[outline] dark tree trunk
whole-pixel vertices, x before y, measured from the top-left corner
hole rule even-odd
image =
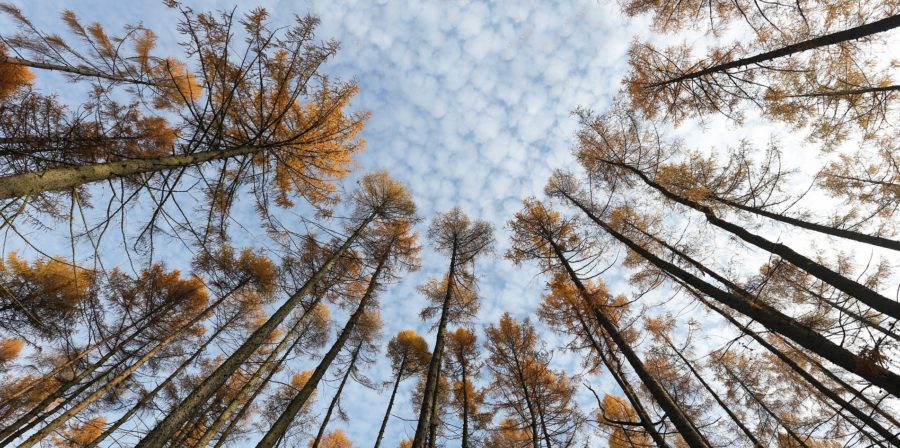
[[[353,351],[350,362],[338,388],[330,403],[316,436],[311,444],[310,448],[318,448],[324,435],[324,434],[334,410],[338,403],[344,387],[351,374],[359,353],[363,345],[362,341]]]
[[[407,355],[404,354],[401,362],[388,404],[388,406],[377,437],[374,448],[379,448],[385,431],[399,386],[400,383],[403,376],[407,361]]]

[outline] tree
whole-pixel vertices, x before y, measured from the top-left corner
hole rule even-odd
[[[326,435],[318,446],[325,448],[352,448],[352,443],[346,435],[341,429],[336,429]],[[312,448],[314,445],[311,441],[308,447]]]
[[[603,398],[597,418],[601,425],[612,427],[609,437],[609,444],[610,448],[626,448],[634,447],[651,446],[652,440],[644,431],[629,427],[637,418],[637,414],[625,400],[619,397],[607,394]]]
[[[477,337],[473,332],[465,328],[461,327],[448,333],[447,338],[446,349],[448,356],[447,363],[449,377],[453,379],[451,405],[456,409],[462,423],[461,432],[461,448],[467,448],[471,446],[472,435],[483,432],[491,421],[492,415],[481,410],[486,400],[486,392],[482,390],[477,390],[473,381],[479,377],[481,365],[478,359]]]
[[[424,388],[424,397],[419,414],[416,431],[413,441],[413,448],[423,448],[426,442],[425,437],[430,428],[433,434],[437,423],[430,421],[436,408],[427,397],[435,397],[443,358],[446,326],[451,322],[456,322],[474,313],[477,309],[477,296],[473,271],[475,259],[480,255],[491,251],[494,242],[492,229],[489,224],[483,221],[473,222],[457,207],[446,213],[438,213],[429,228],[428,235],[435,249],[450,256],[448,274],[442,281],[432,280],[422,287],[421,291],[435,305],[423,311],[423,318],[428,318],[438,315],[437,332],[433,354],[429,363]]]
[[[492,395],[496,401],[495,405],[512,417],[520,419],[519,427],[527,427],[534,447],[569,446],[575,438],[582,419],[573,402],[575,388],[567,376],[556,373],[549,368],[548,363],[552,354],[542,348],[535,328],[527,318],[520,323],[506,312],[497,324],[488,326],[485,331],[486,337],[487,365],[492,375],[491,386]]]
[[[188,418],[203,403],[264,343],[268,337],[303,300],[361,236],[373,221],[381,222],[408,219],[415,214],[415,206],[412,202],[408,193],[403,186],[383,172],[378,172],[362,178],[359,187],[350,198],[355,205],[354,216],[350,223],[352,231],[344,241],[328,255],[327,259],[316,272],[312,274],[298,290],[277,309],[267,321],[254,331],[242,345],[236,350],[174,409],[137,445],[142,447],[161,446]],[[283,421],[280,429],[287,429]],[[296,414],[297,410],[291,410],[290,413]]]
[[[388,343],[387,352],[395,380],[385,414],[375,444],[375,448],[379,448],[389,419],[399,385],[402,380],[417,374],[427,367],[431,356],[426,341],[412,330],[402,330]]]

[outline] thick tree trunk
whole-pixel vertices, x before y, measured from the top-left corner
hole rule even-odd
[[[353,368],[363,344],[362,342],[357,345],[352,354],[350,362],[335,394],[331,401],[315,438],[309,448],[318,448],[324,436],[324,434],[334,410],[338,403],[344,387],[352,372]]]
[[[679,279],[719,302],[744,315],[752,318],[771,330],[783,335],[816,354],[886,390],[890,394],[900,397],[900,376],[852,353],[779,311],[762,302],[750,300],[744,296],[724,291],[708,283],[679,267],[662,259],[615,230],[575,199],[567,195],[566,198],[580,209],[594,222],[614,238],[655,266],[675,278]]]
[[[429,422],[427,448],[436,448],[436,441],[440,423],[439,408],[440,410],[439,395],[439,388],[435,388],[435,390],[431,397],[431,414]],[[439,386],[442,373],[442,365],[439,364],[437,376],[437,383]]]
[[[900,242],[886,238],[866,234],[859,232],[837,228],[830,226],[814,223],[776,213],[757,207],[745,205],[740,203],[721,198],[713,198],[717,201],[723,204],[767,218],[824,234],[877,246],[889,249],[900,251]]]
[[[405,353],[401,361],[401,362],[388,404],[378,435],[375,442],[374,448],[380,448],[381,442],[383,438],[385,431],[399,386],[400,383],[403,376],[407,361],[407,357]]]
[[[374,219],[374,215],[369,215],[354,231],[339,248],[325,263],[302,287],[274,312],[267,322],[255,330],[245,342],[196,388],[166,417],[135,446],[142,448],[159,448],[165,445],[182,424],[219,389],[244,362],[265,343],[269,336],[300,303],[311,290],[333,267],[360,235],[366,226]]]
[[[555,255],[563,267],[603,330],[615,344],[661,408],[668,416],[686,443],[691,447],[708,448],[705,438],[696,430],[689,417],[683,413],[681,409],[664,388],[646,369],[641,359],[621,334],[615,324],[606,317],[601,310],[596,309],[588,298],[592,295],[586,288],[551,235],[544,235],[547,241],[552,247]]]
[[[648,87],[653,88],[690,80],[753,64],[757,64],[788,56],[805,51],[862,38],[893,29],[900,26],[900,15],[894,15],[874,22],[789,45],[778,49],[720,64],[685,74],[660,82],[649,84]]]
[[[309,399],[328,369],[351,335],[355,326],[366,310],[367,304],[377,287],[379,278],[388,260],[390,249],[388,249],[379,261],[377,266],[371,277],[369,284],[356,309],[350,317],[335,342],[317,366],[310,378],[301,389],[291,400],[286,408],[257,445],[257,448],[270,448],[276,445],[287,431],[291,423]]]
[[[424,390],[422,407],[420,411],[415,434],[411,448],[424,448],[431,415],[431,403],[426,397],[432,396],[437,388],[438,375],[444,346],[444,334],[447,324],[449,307],[456,266],[457,246],[455,242],[451,252],[450,268],[449,268],[447,289],[442,306],[441,316],[438,327],[434,351],[430,361]]]
[[[0,178],[0,200],[22,197],[50,191],[67,190],[85,184],[98,181],[169,170],[175,168],[193,166],[216,160],[225,159],[253,154],[265,151],[265,147],[246,146],[221,151],[213,150],[184,155],[173,155],[142,159],[133,159],[61,168],[51,168],[41,172],[16,174]]]
[[[896,319],[900,319],[900,302],[892,300],[876,292],[857,282],[842,275],[815,261],[796,252],[789,247],[780,243],[776,243],[746,230],[742,227],[720,218],[708,207],[673,193],[651,179],[640,170],[626,164],[606,162],[626,170],[638,176],[646,184],[660,193],[665,197],[673,201],[703,213],[708,222],[734,235],[748,243],[778,256],[826,283],[851,296],[875,310]]]

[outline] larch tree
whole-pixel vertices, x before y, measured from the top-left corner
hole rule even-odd
[[[390,399],[375,442],[375,448],[379,448],[385,433],[400,383],[403,380],[420,373],[428,366],[431,355],[429,351],[427,342],[413,330],[402,330],[393,338],[389,342],[387,346],[387,355],[390,360],[392,372],[394,379]]]
[[[422,316],[427,319],[437,316],[435,346],[426,374],[426,380],[424,386],[424,398],[419,412],[415,435],[413,441],[413,448],[423,448],[426,444],[426,435],[430,432],[436,434],[437,422],[432,420],[437,408],[434,403],[441,370],[446,342],[446,328],[452,322],[460,322],[473,315],[478,310],[478,300],[475,281],[474,264],[477,257],[491,251],[494,243],[492,227],[484,221],[472,221],[457,207],[445,213],[439,213],[434,219],[428,231],[428,236],[436,250],[450,257],[447,275],[441,280],[432,279],[420,289],[432,305],[423,311]]]
[[[452,397],[451,404],[455,409],[462,423],[460,430],[461,447],[468,448],[480,440],[479,435],[486,430],[492,418],[491,413],[484,411],[486,403],[486,391],[475,387],[475,381],[480,377],[481,365],[478,351],[477,338],[475,333],[465,328],[461,327],[447,334],[446,352],[448,356],[446,360],[447,374],[452,381]]]
[[[570,446],[575,440],[584,418],[574,405],[575,386],[567,376],[554,371],[548,366],[552,353],[546,350],[539,341],[537,331],[528,318],[520,322],[508,314],[502,315],[497,325],[489,325],[485,330],[486,365],[491,374],[490,390],[496,407],[518,421],[519,428],[526,428],[531,437],[532,446],[549,448]]]

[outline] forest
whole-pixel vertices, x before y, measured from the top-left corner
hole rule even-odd
[[[340,28],[297,1],[271,8],[170,0],[152,3],[157,17],[143,16],[124,1],[99,7],[41,0],[0,5],[0,447],[191,447],[424,448],[767,447],[790,448],[900,447],[900,220],[900,131],[896,103],[900,98],[900,0],[624,0],[578,3],[586,24],[596,15],[623,29],[588,36],[578,31],[559,34],[582,44],[575,53],[613,66],[607,73],[567,70],[557,83],[563,90],[583,75],[596,96],[572,95],[577,104],[517,103],[519,126],[490,130],[492,101],[529,79],[550,82],[559,62],[493,58],[540,76],[509,77],[486,89],[442,75],[431,87],[464,99],[443,106],[411,77],[354,73],[354,61],[366,60],[388,73],[399,64],[366,53],[405,33],[398,23],[381,23],[367,33],[333,35]],[[459,131],[471,141],[389,146],[385,136],[411,135],[420,121],[484,124],[487,135],[526,129],[546,112],[560,116],[540,126],[566,135],[503,148],[475,142],[482,129]],[[480,43],[478,26],[504,29],[500,21],[470,25],[440,13],[480,2],[434,2],[436,31]],[[526,46],[547,38],[543,17],[569,14],[539,5],[511,34]],[[438,112],[396,126],[382,116],[407,117],[392,101],[414,100]],[[474,192],[435,177],[446,172],[486,178]],[[445,53],[408,53],[420,68],[439,62]],[[401,45],[443,45],[421,35],[406,36]],[[486,70],[449,61],[446,73]],[[407,96],[384,94],[378,83],[397,85]],[[503,170],[514,170],[523,181],[502,180]],[[458,44],[457,53],[489,51]],[[463,111],[464,100],[485,107]],[[619,59],[603,39],[622,48]]]

